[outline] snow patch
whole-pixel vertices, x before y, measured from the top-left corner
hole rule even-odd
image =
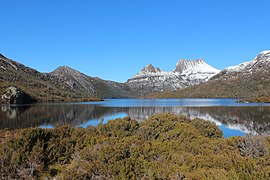
[[[133,75],[132,79],[141,77],[142,76],[146,76],[146,75],[151,77],[152,76],[170,76],[175,74],[173,72],[169,72],[160,70],[160,71],[155,72],[141,71],[134,76]]]
[[[247,67],[247,66],[251,64],[251,62],[244,62],[240,64],[239,65],[231,66],[230,66],[224,69],[227,70],[229,72],[237,72],[242,70]]]
[[[270,50],[265,50],[260,53],[261,54],[265,55],[266,54],[270,54]]]
[[[201,59],[191,61],[182,59],[180,60],[179,60],[174,71],[179,73],[179,75],[185,77],[185,79],[194,80],[199,80],[204,81],[208,80],[213,76],[220,72],[220,70],[213,67],[208,64]]]
[[[261,68],[265,68],[269,66],[267,65],[270,61],[270,50],[266,50],[264,51],[263,51],[251,61],[241,63],[241,64],[233,66],[230,66],[224,69],[225,73],[235,72],[240,73],[245,73],[252,74],[256,71],[264,70]]]

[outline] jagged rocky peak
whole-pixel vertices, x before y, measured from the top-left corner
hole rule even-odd
[[[71,68],[65,65],[66,66],[60,66],[53,71],[73,71],[75,70]]]
[[[180,59],[177,63],[177,65],[186,64],[197,64],[204,63],[203,59],[190,60],[186,59]]]
[[[184,70],[196,65],[203,63],[203,60],[202,59],[194,60],[181,59],[177,62],[175,72],[180,72],[180,73]]]
[[[208,64],[202,59],[192,60],[181,59],[177,62],[176,67],[177,68],[173,71],[182,74],[199,73],[205,73],[215,74],[221,71],[213,67]]]
[[[140,71],[148,73],[150,72],[151,73],[161,72],[160,68],[156,68],[151,64],[150,64],[146,66]]]
[[[270,50],[265,50],[261,52],[254,60],[255,61],[270,61]]]
[[[165,91],[170,91],[180,89],[207,81],[213,76],[217,74],[220,70],[214,68],[203,61],[202,59],[194,60],[192,61],[182,59],[178,61],[175,71],[163,71],[158,68],[155,68],[153,65],[149,64],[133,77],[126,82],[131,88],[136,89],[136,88],[143,94]]]
[[[81,73],[80,72],[67,66],[61,66],[59,67],[52,72],[50,73],[52,74],[57,75],[72,74],[70,75],[75,74]]]

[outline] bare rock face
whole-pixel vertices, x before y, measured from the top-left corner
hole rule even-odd
[[[99,78],[89,76],[78,71],[67,66],[61,66],[49,74],[54,77],[58,79],[58,81],[62,84],[66,84],[72,90],[83,94],[83,96],[90,97],[110,98],[129,97],[132,95],[128,88],[125,84],[112,81],[103,80]]]
[[[4,103],[13,104],[28,104],[33,103],[38,101],[33,97],[21,90],[15,87],[10,87],[3,93],[2,97],[1,97]]]
[[[148,65],[142,69],[142,72],[149,73],[155,73],[160,72],[162,71],[158,68],[156,68],[151,64]]]

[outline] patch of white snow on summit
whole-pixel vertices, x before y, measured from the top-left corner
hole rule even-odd
[[[220,72],[220,70],[213,67],[206,63],[202,60],[198,59],[200,60],[191,61],[183,60],[178,61],[176,70],[175,71],[175,72],[179,72],[178,74],[185,77],[187,77],[183,79],[196,80],[207,80],[209,79],[216,74]]]
[[[238,65],[232,66],[230,66],[224,69],[230,72],[237,72],[242,70],[246,67],[252,63],[250,62],[244,62]]]
[[[229,72],[238,72],[243,70],[247,67],[251,67],[256,63],[260,61],[261,62],[265,62],[270,61],[270,50],[267,50],[263,51],[256,57],[251,61],[241,63],[241,64],[233,66],[230,66],[224,69],[227,70]]]
[[[270,50],[265,50],[260,53],[261,54],[270,54]]]
[[[182,74],[200,73],[217,73],[221,71],[217,69],[203,62],[204,63],[198,63],[194,65],[192,64],[188,66],[187,67],[183,72]]]
[[[147,75],[148,76],[164,76],[171,75],[174,73],[165,71],[154,72],[150,72],[140,71],[140,72],[133,76],[132,78],[136,78]]]

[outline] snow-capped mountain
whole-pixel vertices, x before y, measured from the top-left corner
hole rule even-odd
[[[231,66],[226,68],[217,74],[212,77],[207,81],[196,86],[189,87],[178,92],[174,92],[173,94],[170,94],[170,97],[204,97],[241,98],[257,99],[261,97],[270,97],[270,50],[265,50],[267,51],[263,51],[252,60],[235,66]]]
[[[246,78],[251,76],[255,76],[261,74],[263,74],[262,75],[270,72],[270,50],[267,50],[263,51],[258,55],[251,61],[244,62],[238,65],[232,66],[230,66],[226,68],[218,74],[211,79],[219,79],[240,78],[244,78],[243,75]]]
[[[138,73],[126,82],[127,85],[138,90],[139,95],[143,95],[155,92],[170,91],[184,88],[190,86],[195,85],[208,80],[213,76],[220,72],[220,70],[216,69],[209,65],[201,59],[191,61],[189,60],[184,60],[182,59],[177,62],[175,70],[171,71],[164,71],[158,68],[155,68],[151,63],[145,67]]]
[[[221,71],[211,66],[201,59],[191,61],[182,59],[180,60],[179,60],[174,71],[176,73],[184,79],[184,80],[192,82],[191,84],[193,85],[196,84],[209,80],[211,77],[220,72]]]
[[[235,66],[231,66],[225,69],[224,72],[226,72],[226,74],[232,72],[250,73],[251,73],[260,69],[261,70],[263,69],[268,71],[268,68],[265,68],[268,66],[264,66],[267,64],[270,65],[270,50],[267,50],[263,51],[256,57],[251,61],[247,62],[244,62],[240,64]]]

